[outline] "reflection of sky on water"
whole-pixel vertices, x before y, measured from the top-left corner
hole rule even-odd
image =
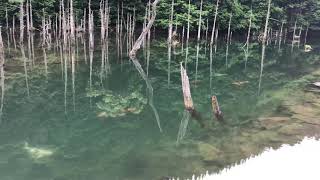
[[[313,138],[306,138],[301,142],[292,146],[288,145],[284,145],[280,148],[276,150],[272,149],[268,149],[258,156],[252,157],[244,161],[238,165],[228,168],[226,168],[218,174],[208,175],[203,178],[203,180],[230,180],[234,179],[257,180],[257,179],[262,180],[288,179],[292,180],[309,179],[316,179],[320,177],[319,169],[318,165],[320,161],[320,141]]]

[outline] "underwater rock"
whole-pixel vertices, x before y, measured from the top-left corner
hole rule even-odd
[[[304,45],[304,52],[309,52],[313,50],[314,49],[310,46],[312,45],[306,45],[308,44]]]
[[[108,116],[109,115],[105,112],[101,112],[97,114],[97,117],[100,118],[107,118]]]
[[[292,124],[291,124],[284,126],[279,129],[279,133],[286,135],[290,135],[291,136],[296,135],[294,136],[302,138],[306,136],[311,136],[318,137],[320,132],[319,126],[311,124],[304,124],[294,123]]]
[[[241,86],[249,83],[249,81],[235,81],[231,83],[234,85],[239,86]]]
[[[24,149],[26,150],[33,159],[38,159],[51,156],[54,153],[53,150],[41,148],[28,146],[30,145],[26,142],[25,143],[25,144],[23,148]]]
[[[296,114],[307,115],[311,115],[315,114],[315,109],[310,106],[310,105],[305,104],[303,105],[299,105],[291,106],[290,109],[292,113]]]
[[[296,114],[295,116],[294,114],[292,118],[297,119],[306,123],[314,124],[316,125],[320,125],[320,121],[319,116],[310,115],[306,115]]]
[[[307,123],[318,125],[320,125],[320,121],[319,116],[320,112],[316,109],[318,108],[311,107],[310,105],[296,105],[298,106],[293,106],[289,109],[295,114],[291,117],[294,119],[300,120],[301,121]]]
[[[280,128],[279,131],[281,133],[287,135],[296,135],[300,134],[301,131],[300,131],[303,127],[304,126],[298,123],[292,123],[294,124],[289,124]]]
[[[260,148],[259,147],[257,144],[251,143],[244,143],[246,144],[241,144],[240,147],[241,152],[247,157],[258,154],[262,149]]]
[[[252,139],[251,141],[256,143],[258,144],[262,144],[260,143],[266,144],[270,142],[283,142],[285,141],[282,137],[281,138],[277,132],[273,131],[264,130],[252,135],[251,137]]]
[[[288,117],[262,117],[258,119],[259,123],[260,126],[264,128],[269,130],[270,129],[276,128],[282,125],[282,124],[290,122],[291,119]]]
[[[221,151],[212,145],[205,143],[201,142],[199,143],[198,144],[198,150],[200,154],[200,155],[204,161],[212,161],[217,160],[219,156],[221,153]]]
[[[314,86],[320,88],[320,82],[315,82],[311,84]]]

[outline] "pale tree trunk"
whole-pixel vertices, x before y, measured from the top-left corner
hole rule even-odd
[[[248,31],[247,36],[246,43],[245,58],[245,69],[246,71],[247,64],[249,53],[250,37],[251,32],[252,20],[252,10],[251,8],[249,23]]]
[[[5,11],[6,25],[6,29],[8,35],[9,28],[8,15],[8,11],[6,7]]]
[[[134,44],[131,51],[130,50],[129,56],[136,68],[141,76],[145,81],[148,89],[148,93],[149,99],[148,97],[148,102],[153,111],[155,115],[160,132],[162,132],[162,128],[161,128],[159,116],[157,111],[153,103],[153,88],[148,78],[137,59],[136,56],[137,51],[140,49],[144,38],[150,30],[155,20],[156,16],[156,7],[160,0],[154,0],[154,2],[152,4],[152,14],[150,20],[147,25],[143,30],[139,37]]]
[[[260,95],[262,80],[263,68],[264,64],[265,52],[265,47],[267,36],[268,26],[270,14],[271,0],[268,0],[268,8],[265,24],[264,32],[262,42],[262,53],[261,60],[260,71],[259,82],[258,95]]]
[[[99,9],[100,13],[100,17],[101,29],[101,42],[103,42],[105,38],[105,24],[104,26],[105,19],[104,14],[105,16],[104,9],[104,4],[103,0],[101,1],[100,2],[100,11]]]
[[[13,16],[12,25],[12,31],[13,41],[15,49],[16,49],[16,41],[15,34],[16,36],[15,32],[16,34],[15,27],[15,16]]]
[[[299,38],[298,43],[298,48],[300,45],[301,39],[302,27],[303,26],[300,26],[298,38]]]
[[[304,38],[304,46],[307,42],[307,38],[308,34],[309,25],[307,25]]]
[[[168,43],[171,44],[172,44],[172,33],[173,29],[172,31],[173,27],[173,20],[174,6],[174,0],[172,0],[171,9],[170,19],[169,22],[168,37]]]
[[[190,4],[190,0],[189,0],[188,7],[188,15],[187,22],[188,20],[187,25],[187,41],[189,41],[190,29],[190,10],[191,12],[190,7],[191,9]]]
[[[23,44],[24,38],[24,8],[23,1],[21,1],[20,6],[20,42],[19,40],[20,44]]]
[[[201,24],[202,20],[202,12],[203,0],[201,0],[200,5],[200,12],[198,24],[198,33],[197,40],[199,41],[201,37],[201,26],[202,22]]]
[[[1,78],[0,76],[1,80],[1,98],[0,115],[0,123],[2,122],[3,108],[4,103],[4,99],[5,85],[4,86],[5,79],[4,72],[5,74],[4,69],[4,63],[5,59],[4,52],[4,46],[2,36],[1,29],[1,25],[0,28],[0,68]]]
[[[214,36],[216,25],[217,16],[218,14],[219,0],[217,0],[215,11],[215,15],[214,20],[212,31],[211,37],[211,41],[210,44],[212,45],[214,41]]]
[[[93,12],[91,10],[91,0],[89,0],[89,14],[88,12],[89,18],[89,25],[88,23],[89,29],[89,49],[92,50],[94,49],[94,36],[93,31],[94,31],[93,27],[94,29],[93,18]]]
[[[30,7],[29,11],[30,23],[30,30],[33,31],[33,27],[34,29],[33,24],[33,17],[32,4],[32,0],[30,0],[29,3],[29,9]]]
[[[70,36],[72,44],[74,45],[75,41],[75,23],[73,11],[73,0],[70,0],[70,13],[69,11],[70,15],[69,13],[70,18],[69,16],[70,20]]]
[[[280,51],[281,45],[283,34],[283,30],[284,22],[282,22],[281,25],[279,36],[279,40],[278,45],[279,43],[278,47],[280,48],[278,48]]]
[[[229,20],[228,30],[227,41],[228,46],[230,42],[231,28],[232,14],[231,15],[230,13]]]
[[[292,37],[292,46],[291,50],[293,51],[294,44],[295,40],[295,36],[296,32],[297,21],[295,21],[294,30]]]
[[[25,10],[26,14],[27,26],[27,33],[29,36],[30,26],[29,11],[30,10],[29,7],[29,1],[27,0],[26,3],[25,7],[26,11]]]

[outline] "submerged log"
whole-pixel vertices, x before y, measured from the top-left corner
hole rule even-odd
[[[212,102],[212,109],[214,113],[216,118],[217,118],[218,121],[222,121],[224,118],[223,119],[223,114],[221,110],[220,109],[217,98],[216,96],[212,96],[211,100]]]

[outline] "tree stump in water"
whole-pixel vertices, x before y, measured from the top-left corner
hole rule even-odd
[[[182,86],[184,101],[184,105],[186,110],[191,111],[189,110],[194,110],[194,107],[191,95],[190,88],[189,79],[187,75],[186,71],[182,65],[182,61],[180,64],[181,68],[181,76]]]
[[[216,96],[212,96],[211,100],[212,102],[212,109],[214,113],[216,118],[217,118],[218,121],[222,121],[224,118],[223,119],[223,114],[221,110],[220,109],[217,98]]]

